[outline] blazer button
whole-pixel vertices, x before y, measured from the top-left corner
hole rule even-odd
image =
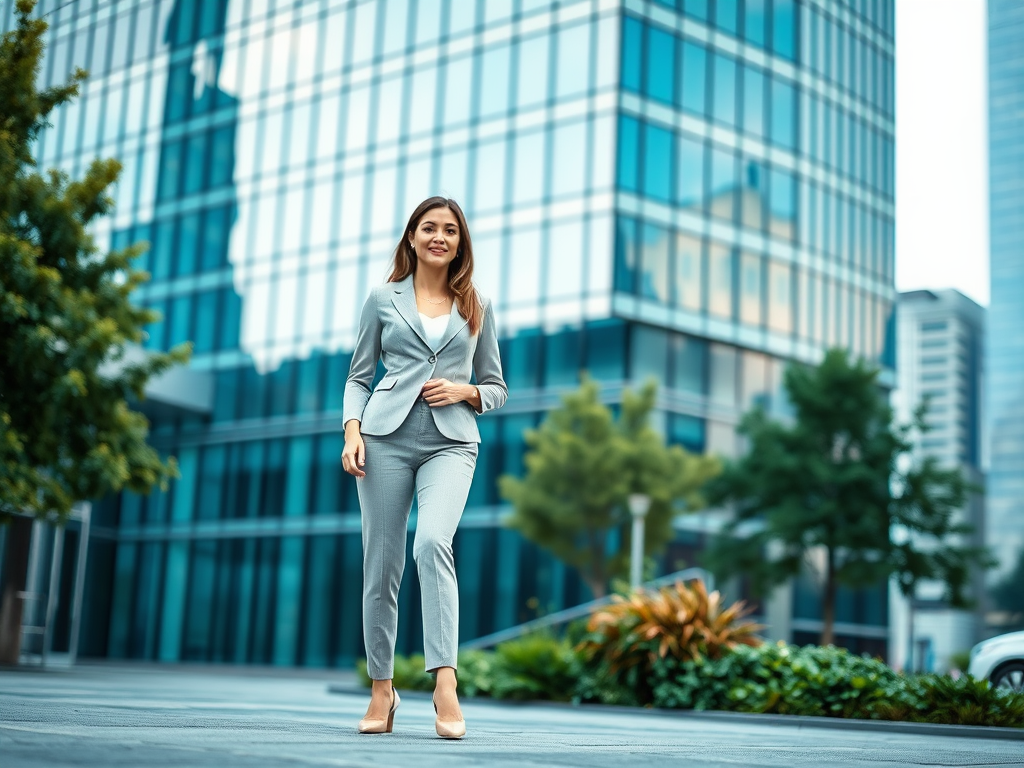
[[[433,355],[431,355],[428,359],[428,361],[429,363],[434,364],[436,361],[436,357]]]

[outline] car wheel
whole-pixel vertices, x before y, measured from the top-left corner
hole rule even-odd
[[[991,683],[994,688],[1002,689],[1017,692],[1024,692],[1024,662],[1013,662],[999,668],[991,678]]]

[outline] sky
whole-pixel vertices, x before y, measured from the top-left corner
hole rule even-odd
[[[896,285],[902,291],[923,288],[956,288],[982,305],[989,303],[987,163],[986,0],[896,0]]]

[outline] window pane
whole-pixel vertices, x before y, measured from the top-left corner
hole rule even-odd
[[[585,23],[559,31],[558,49],[557,96],[561,98],[585,93],[588,87],[590,52],[590,23]]]
[[[747,41],[759,47],[764,47],[766,39],[766,10],[767,0],[744,0],[744,35]]]
[[[713,4],[715,11],[715,23],[719,28],[732,34],[736,34],[738,27],[738,0],[717,0]]]
[[[679,306],[692,311],[701,311],[702,277],[703,272],[702,265],[701,242],[697,237],[684,233],[679,233],[676,237],[676,299]]]
[[[679,390],[696,394],[704,394],[706,389],[707,345],[706,341],[675,333],[672,340],[673,368],[672,386]]]
[[[674,76],[676,71],[675,56],[676,37],[667,31],[651,27],[649,31],[647,50],[646,83],[647,93],[650,97],[668,104],[673,103],[674,93]]]
[[[686,14],[690,15],[705,22],[709,17],[708,12],[708,0],[681,0]]]
[[[734,218],[735,208],[735,203],[737,164],[736,158],[732,151],[711,147],[711,182],[709,208],[711,215],[730,220]]]
[[[645,146],[644,193],[649,196],[667,202],[671,200],[671,172],[674,164],[672,155],[673,139],[673,133],[649,124],[645,126]]]
[[[542,131],[517,136],[515,140],[514,179],[514,203],[518,205],[538,202],[542,198],[545,173],[544,157],[545,153],[545,135]]]
[[[704,144],[697,139],[680,136],[678,141],[677,200],[678,204],[689,207],[698,208],[703,204],[705,196],[704,171]]]
[[[697,44],[686,42],[683,46],[682,66],[683,68],[681,94],[682,108],[700,116],[705,116],[705,104],[707,57],[705,48]]]
[[[733,284],[732,253],[727,246],[711,242],[709,249],[709,310],[711,314],[726,318],[731,318],[733,314]]]
[[[444,94],[444,124],[449,127],[463,123],[469,120],[472,88],[472,68],[473,58],[465,57],[459,60],[449,62],[447,66],[447,76]]]
[[[639,151],[639,122],[633,118],[626,116],[621,116],[619,126],[618,175],[618,185],[622,190],[638,192],[638,172],[637,162]]]
[[[502,45],[486,50],[483,55],[481,67],[482,71],[480,117],[487,117],[507,111],[509,106],[509,81],[510,49],[509,45]]]
[[[763,138],[765,125],[764,116],[764,101],[765,79],[761,70],[749,67],[744,67],[743,72],[744,77],[743,90],[743,128],[745,132]]]
[[[668,359],[668,335],[666,331],[649,326],[636,324],[631,327],[630,352],[630,379],[637,384],[641,384],[650,377],[654,377],[660,384],[667,379]]]
[[[542,103],[547,99],[549,38],[546,34],[523,41],[519,46],[518,104],[520,108],[532,106]]]
[[[581,193],[585,187],[587,160],[587,124],[582,121],[556,127],[554,134],[552,181],[552,196],[561,196]]]
[[[771,233],[783,238],[791,240],[795,238],[796,228],[796,184],[793,175],[787,171],[777,168],[772,168],[770,176],[770,208],[769,229]]]
[[[642,267],[640,278],[639,292],[642,297],[655,300],[667,305],[669,301],[669,253],[671,241],[670,232],[666,228],[648,224],[643,226],[642,250]]]
[[[752,160],[748,160],[743,169],[743,182],[740,200],[740,211],[741,221],[744,226],[760,230],[763,226],[763,217],[766,204],[767,175],[764,168],[758,163]]]
[[[717,121],[730,126],[736,126],[736,88],[737,70],[736,63],[732,58],[716,54],[714,60],[713,118]]]
[[[796,35],[797,23],[796,16],[797,10],[795,0],[774,0],[773,5],[772,36],[772,47],[777,54],[791,60],[796,60]]]
[[[773,142],[790,149],[796,149],[796,96],[794,86],[774,78],[772,82],[772,94],[771,109],[772,113],[771,138]]]
[[[760,255],[744,253],[741,258],[740,289],[740,320],[748,325],[761,326],[761,289],[762,279],[761,275],[762,261]]]
[[[639,93],[641,89],[641,81],[642,45],[643,25],[639,20],[631,16],[627,16],[623,26],[622,87],[627,90]]]
[[[636,223],[633,219],[626,217],[620,217],[617,221],[616,232],[615,275],[614,286],[615,290],[630,293],[634,292],[635,274],[638,264],[636,249],[637,236]]]

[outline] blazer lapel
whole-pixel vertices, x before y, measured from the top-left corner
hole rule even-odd
[[[468,320],[461,315],[453,301],[452,309],[445,332],[437,348],[436,352],[438,353],[468,324]]]
[[[433,351],[432,346],[427,342],[425,331],[421,322],[416,304],[415,295],[412,283],[412,275],[397,283],[392,295],[392,301],[398,312],[424,344]]]

